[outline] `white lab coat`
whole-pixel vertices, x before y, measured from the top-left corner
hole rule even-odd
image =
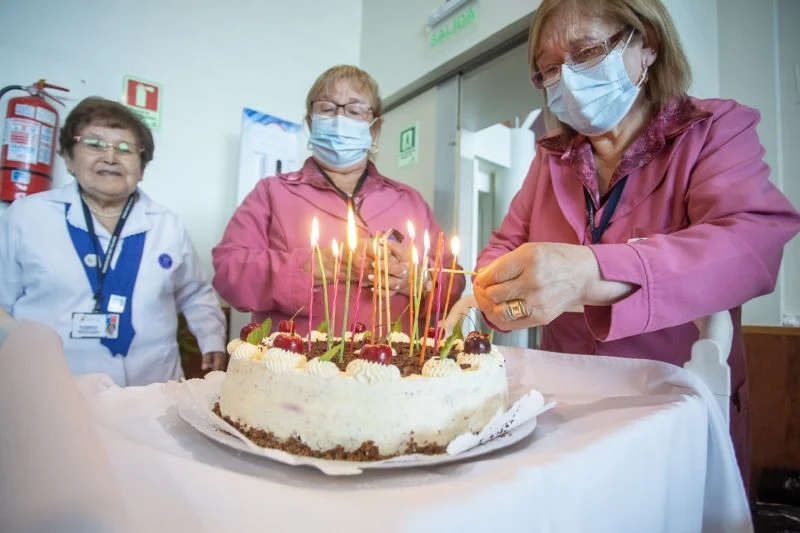
[[[76,181],[61,188],[37,194],[15,201],[0,219],[0,303],[14,318],[34,320],[48,325],[60,334],[69,366],[73,374],[102,373],[110,375],[118,385],[139,385],[179,378],[183,376],[176,337],[178,313],[183,312],[202,352],[225,351],[225,321],[217,298],[202,269],[187,232],[177,216],[152,200],[141,191],[125,225],[110,268],[114,268],[126,236],[146,231],[141,263],[134,288],[132,322],[136,333],[126,357],[113,356],[97,339],[70,339],[71,320],[73,312],[91,312],[94,307],[93,294],[83,266],[69,235],[65,219],[65,204],[71,204],[66,216],[73,226],[87,230]],[[110,235],[95,217],[94,224],[102,249],[107,250]],[[169,268],[162,267],[158,257],[167,253],[173,261]]]

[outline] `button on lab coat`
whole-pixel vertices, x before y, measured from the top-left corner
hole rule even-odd
[[[140,385],[183,377],[176,337],[178,312],[184,313],[203,353],[225,350],[225,322],[216,295],[207,280],[185,228],[175,214],[153,201],[141,191],[121,234],[121,240],[112,262],[113,269],[127,236],[146,232],[144,247],[133,293],[132,323],[136,333],[126,357],[115,356],[97,339],[70,339],[72,314],[76,312],[92,312],[94,305],[93,293],[83,265],[68,233],[65,216],[65,205],[70,203],[66,218],[72,226],[87,230],[77,185],[73,182],[61,188],[30,196],[14,202],[0,220],[0,304],[17,319],[27,319],[45,323],[60,334],[69,366],[73,374],[106,373],[121,385]],[[95,217],[94,224],[102,249],[107,250],[110,235]]]

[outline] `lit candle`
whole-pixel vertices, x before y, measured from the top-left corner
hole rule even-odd
[[[324,300],[325,314],[325,320],[329,322],[329,310],[328,301],[327,280],[320,248],[318,244],[319,236],[319,225],[316,217],[314,217],[312,221],[312,238],[313,248],[316,249],[319,266],[322,279],[323,296]],[[311,331],[311,310],[309,310],[309,341],[310,343]],[[328,350],[331,346],[331,342],[330,335],[328,335]],[[312,288],[313,286],[313,274],[312,276]]]
[[[313,312],[314,286],[314,265],[315,259],[314,255],[318,240],[319,231],[317,218],[315,216],[312,220],[311,239],[311,258],[310,275],[311,279],[310,292],[310,298],[308,322],[308,348],[309,356],[311,353],[312,341],[311,336]]]
[[[388,234],[385,234],[383,240],[384,264],[385,294],[386,292],[386,326],[387,342],[391,347],[391,342],[389,339],[389,335],[391,327],[391,323],[390,312],[391,308],[390,297],[389,270],[388,238]]]
[[[449,275],[449,279],[444,308],[442,316],[446,318],[447,316],[454,278],[454,274],[456,269],[457,256],[460,248],[460,242],[458,236],[453,236],[451,239],[452,264]],[[438,316],[437,318],[437,333],[438,331]]]
[[[438,269],[441,269],[441,264],[443,244],[443,234],[440,232],[438,236],[436,251],[434,262],[434,275],[439,275]],[[426,315],[424,326],[423,335],[427,335],[427,331],[432,312],[434,295],[434,291],[432,289],[428,295]],[[424,357],[427,345],[424,341],[422,344],[420,356],[420,364],[424,364]]]
[[[352,350],[354,341],[355,333],[355,325],[359,315],[360,299],[362,288],[364,273],[364,269],[367,247],[365,242],[363,247],[362,258],[360,263],[359,276],[359,281],[357,291],[356,305],[353,320],[351,324],[351,350]]]
[[[336,331],[335,324],[337,309],[338,282],[339,280],[340,254],[340,249],[335,238],[332,241],[332,252],[334,256],[334,265],[333,295],[331,317],[331,321],[328,325],[328,336],[330,337]]]
[[[348,263],[347,261],[346,280],[345,299],[344,316],[340,349],[339,354],[339,362],[343,362],[345,343],[345,339],[346,327],[348,316],[349,298],[351,275],[352,260],[353,252],[357,246],[357,240],[354,216],[352,206],[348,206],[347,225]]]
[[[419,332],[419,312],[421,308],[421,299],[424,286],[426,270],[430,246],[430,237],[426,228],[423,235],[423,260],[417,270],[418,279],[416,283],[415,313],[414,318],[415,338],[419,340],[423,339],[425,335],[425,332]]]
[[[409,357],[413,357],[413,352],[415,340],[416,339],[417,327],[415,320],[416,315],[415,310],[416,281],[419,258],[416,246],[412,246],[411,251],[412,266],[410,274],[411,274],[409,318],[409,336],[412,338],[409,346]],[[418,304],[416,306],[418,309]]]

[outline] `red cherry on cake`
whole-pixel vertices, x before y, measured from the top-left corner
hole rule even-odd
[[[251,322],[242,327],[240,331],[240,340],[246,341],[249,334],[253,331],[261,326],[261,324],[257,322]]]
[[[464,342],[464,350],[466,353],[479,354],[488,354],[491,350],[491,344],[487,335],[472,331]]]
[[[294,335],[296,330],[296,326],[293,319],[287,320],[281,320],[278,325],[278,332],[285,333],[290,335]]]
[[[356,334],[362,333],[366,332],[366,327],[364,323],[360,322],[355,322],[352,327],[352,331]]]
[[[278,333],[273,340],[273,346],[278,348],[299,353],[304,353],[304,343],[302,338],[298,336],[285,334],[286,333]]]
[[[383,344],[373,344],[362,347],[358,358],[373,362],[386,365],[390,364],[392,357],[392,349],[390,346]]]

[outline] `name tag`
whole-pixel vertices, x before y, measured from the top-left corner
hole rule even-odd
[[[70,338],[99,338],[116,339],[118,336],[119,314],[113,313],[83,313],[77,312],[72,314],[72,326],[70,334]]]

